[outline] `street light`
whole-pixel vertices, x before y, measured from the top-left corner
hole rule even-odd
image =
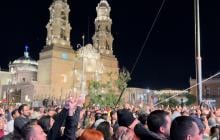
[[[85,37],[83,34],[82,38],[83,42],[82,46],[81,44],[77,44],[77,48],[81,48],[82,49],[80,57],[82,58],[82,68],[81,83],[81,94],[85,96],[85,83],[86,85],[85,81],[85,77],[84,73],[85,75],[84,61],[85,53],[83,47],[85,46],[84,41]]]
[[[195,46],[196,68],[196,75],[197,85],[198,83],[197,88],[197,99],[198,105],[201,104],[202,100],[202,67],[201,56],[200,41],[201,43],[200,38],[200,16],[199,11],[200,13],[199,6],[199,0],[194,0],[194,10],[195,18],[194,16],[195,24]]]

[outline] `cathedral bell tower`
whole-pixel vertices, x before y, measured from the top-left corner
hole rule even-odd
[[[97,7],[96,6],[97,16],[94,23],[95,23],[95,33],[93,36],[93,45],[95,49],[97,49],[100,54],[101,63],[103,64],[103,74],[101,78],[103,82],[109,81],[110,77],[109,76],[110,73],[113,74],[112,77],[113,79],[117,79],[119,70],[117,58],[114,56],[113,51],[113,37],[111,33],[112,19],[110,18],[110,14],[111,8],[108,3],[107,0],[101,0]]]
[[[111,8],[108,3],[107,0],[101,0],[97,7],[96,6],[97,16],[95,20],[95,33],[92,39],[93,39],[93,43],[94,47],[102,54],[111,55],[113,54],[112,44],[113,46],[113,37],[111,33],[111,29],[112,21],[110,17],[110,14]]]
[[[69,13],[70,11],[68,3],[67,5],[67,0],[54,0],[54,1],[50,7],[49,9],[50,11],[50,18],[49,22],[46,27],[47,29],[47,33],[46,46],[44,47],[66,47],[66,48],[70,47],[70,35],[71,27],[69,21]]]
[[[67,0],[53,0],[53,2],[50,7],[49,9],[50,13],[50,18],[48,23],[46,27],[47,28],[47,32],[46,45],[45,45],[40,53],[40,58],[38,62],[38,80],[40,84],[45,85],[45,84],[50,86],[52,96],[56,98],[58,97],[65,96],[65,95],[68,91],[66,90],[70,90],[73,84],[72,80],[73,78],[72,69],[73,61],[75,57],[75,55],[70,42],[70,35],[71,27],[69,21],[69,14],[70,10],[68,5]]]

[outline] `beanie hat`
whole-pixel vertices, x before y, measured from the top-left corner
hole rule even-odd
[[[127,109],[122,109],[117,111],[118,121],[119,126],[123,126],[127,127],[130,126],[135,119],[132,112],[131,112]]]
[[[208,120],[208,124],[211,128],[212,127],[217,125],[215,118],[209,118]]]

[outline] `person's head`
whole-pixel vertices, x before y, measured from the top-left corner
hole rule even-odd
[[[203,136],[203,132],[201,132],[197,123],[195,119],[189,116],[180,116],[173,120],[172,125],[171,123],[170,135],[170,139],[173,140],[202,140]]]
[[[149,130],[156,133],[160,135],[162,135],[166,137],[169,137],[170,133],[171,119],[168,112],[167,112],[163,110],[156,110],[152,112],[151,112],[147,119],[147,123]]]
[[[35,124],[27,124],[24,128],[24,140],[44,140],[48,139],[46,137],[46,135],[43,130],[40,126],[41,125]]]
[[[19,111],[18,113],[18,109],[16,109],[12,111],[11,114],[13,118],[14,119],[20,116]]]
[[[39,108],[39,112],[42,114],[46,113],[45,112],[45,108],[43,106]]]
[[[200,109],[196,109],[196,114],[199,118],[201,114],[201,110]]]
[[[97,130],[101,132],[102,132],[103,136],[104,134],[104,139],[106,140],[110,140],[111,136],[111,129],[110,131],[111,127],[109,123],[110,122],[104,121],[102,122],[97,126],[96,130]]]
[[[30,115],[30,110],[28,105],[26,104],[21,104],[23,105],[19,106],[18,111],[19,112],[21,116],[25,117],[29,117]]]
[[[106,112],[102,114],[102,118],[106,120],[108,120],[108,112],[107,114]]]
[[[39,121],[38,122],[38,123],[42,128],[47,135],[49,131],[52,126],[53,126],[54,120],[51,116],[48,115],[46,116],[41,117]]]
[[[103,134],[99,131],[92,129],[85,129],[81,136],[80,136],[79,140],[104,140],[104,138]]]
[[[113,110],[113,111],[110,112],[111,120],[117,120],[117,112]]]
[[[140,124],[146,125],[147,123],[147,119],[148,115],[145,113],[143,113],[139,115],[138,120],[142,123]]]
[[[118,121],[119,126],[123,126],[128,127],[133,123],[135,119],[132,112],[130,110],[126,109],[121,109],[117,111],[117,115]]]
[[[96,112],[95,115],[95,120],[103,119],[102,116],[101,112]]]
[[[56,112],[54,108],[48,108],[47,114],[52,117],[54,117],[56,114]]]
[[[218,126],[213,126],[212,128],[211,126],[210,132],[210,136],[213,137],[218,137],[219,139],[220,130]]]

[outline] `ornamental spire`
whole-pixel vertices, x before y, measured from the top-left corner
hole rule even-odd
[[[28,49],[29,48],[26,44],[25,48],[24,55],[25,58],[29,58],[29,54]]]

